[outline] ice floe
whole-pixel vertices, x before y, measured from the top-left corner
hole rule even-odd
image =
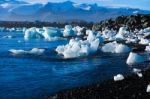
[[[84,27],[77,26],[73,28],[73,29],[77,36],[79,36],[84,35],[84,34],[86,30]]]
[[[28,51],[22,50],[11,49],[8,51],[16,55],[23,54],[31,54],[40,55],[44,53],[45,51],[45,49],[34,48]]]
[[[2,38],[6,38],[11,39],[13,37],[10,35],[5,35],[7,36],[3,36]]]

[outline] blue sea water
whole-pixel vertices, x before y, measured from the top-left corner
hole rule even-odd
[[[150,63],[144,63],[132,66],[132,67],[125,64],[127,63],[125,63],[128,56],[128,54],[117,54],[103,53],[99,51],[95,54],[91,56],[81,58],[73,59],[63,59],[60,55],[59,57],[55,51],[54,52],[55,47],[59,45],[65,44],[69,41],[65,40],[61,40],[48,42],[49,41],[40,40],[36,40],[24,41],[23,37],[23,33],[19,32],[0,32],[0,99],[43,99],[47,96],[56,92],[60,91],[64,89],[68,89],[76,87],[89,85],[101,82],[108,79],[112,79],[114,75],[118,74],[119,73],[126,75],[131,73],[132,68],[135,67],[143,69],[148,68],[149,64]],[[47,49],[45,53],[41,55],[31,55],[27,54],[21,55],[13,55],[7,50],[13,49],[17,49],[30,50],[33,48],[42,48]],[[11,35],[12,37],[11,39],[7,38],[2,38],[2,37],[7,35]]]

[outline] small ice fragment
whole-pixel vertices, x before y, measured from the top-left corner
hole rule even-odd
[[[141,77],[139,78],[143,77],[142,73],[138,73],[140,72],[137,73],[138,77]]]
[[[150,83],[147,87],[147,88],[146,92],[149,93],[150,93]]]
[[[134,73],[138,75],[138,77],[141,77],[139,78],[143,77],[143,76],[140,69],[138,69],[134,68],[133,71]]]
[[[114,76],[114,81],[120,81],[124,79],[124,76],[121,74],[117,74],[119,75]]]
[[[142,72],[141,71],[141,69],[133,68],[133,72],[136,73]]]

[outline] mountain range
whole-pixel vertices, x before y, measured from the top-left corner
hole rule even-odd
[[[80,4],[69,1],[62,2],[56,3],[49,2],[45,4],[35,3],[33,4],[26,2],[14,0],[1,0],[0,3],[0,16],[1,14],[0,20],[3,21],[42,21],[57,22],[61,22],[80,21],[97,22],[110,18],[114,18],[118,16],[125,15],[130,15],[139,13],[140,14],[150,14],[150,11],[133,8],[109,7],[99,6],[96,4],[89,4],[83,3],[85,4]]]

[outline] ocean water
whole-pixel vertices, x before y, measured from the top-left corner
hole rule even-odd
[[[47,96],[59,91],[61,91],[64,89],[68,89],[76,87],[89,85],[98,83],[108,79],[112,79],[114,75],[120,73],[124,75],[130,74],[132,70],[134,67],[143,69],[148,68],[150,67],[149,62],[138,64],[133,66],[129,66],[125,63],[128,56],[128,54],[117,54],[103,53],[99,51],[95,54],[90,56],[80,58],[72,59],[64,59],[55,52],[54,49],[59,45],[65,44],[69,41],[65,40],[61,40],[48,42],[49,41],[40,40],[36,40],[24,41],[23,37],[23,33],[19,32],[0,32],[0,99],[43,99]],[[30,50],[33,48],[42,48],[47,49],[45,53],[41,55],[31,55],[27,54],[21,55],[15,55],[11,54],[8,50],[13,49],[17,49]],[[7,35],[11,35],[13,37],[11,38],[2,38]],[[143,55],[148,55],[144,53],[143,53]]]

